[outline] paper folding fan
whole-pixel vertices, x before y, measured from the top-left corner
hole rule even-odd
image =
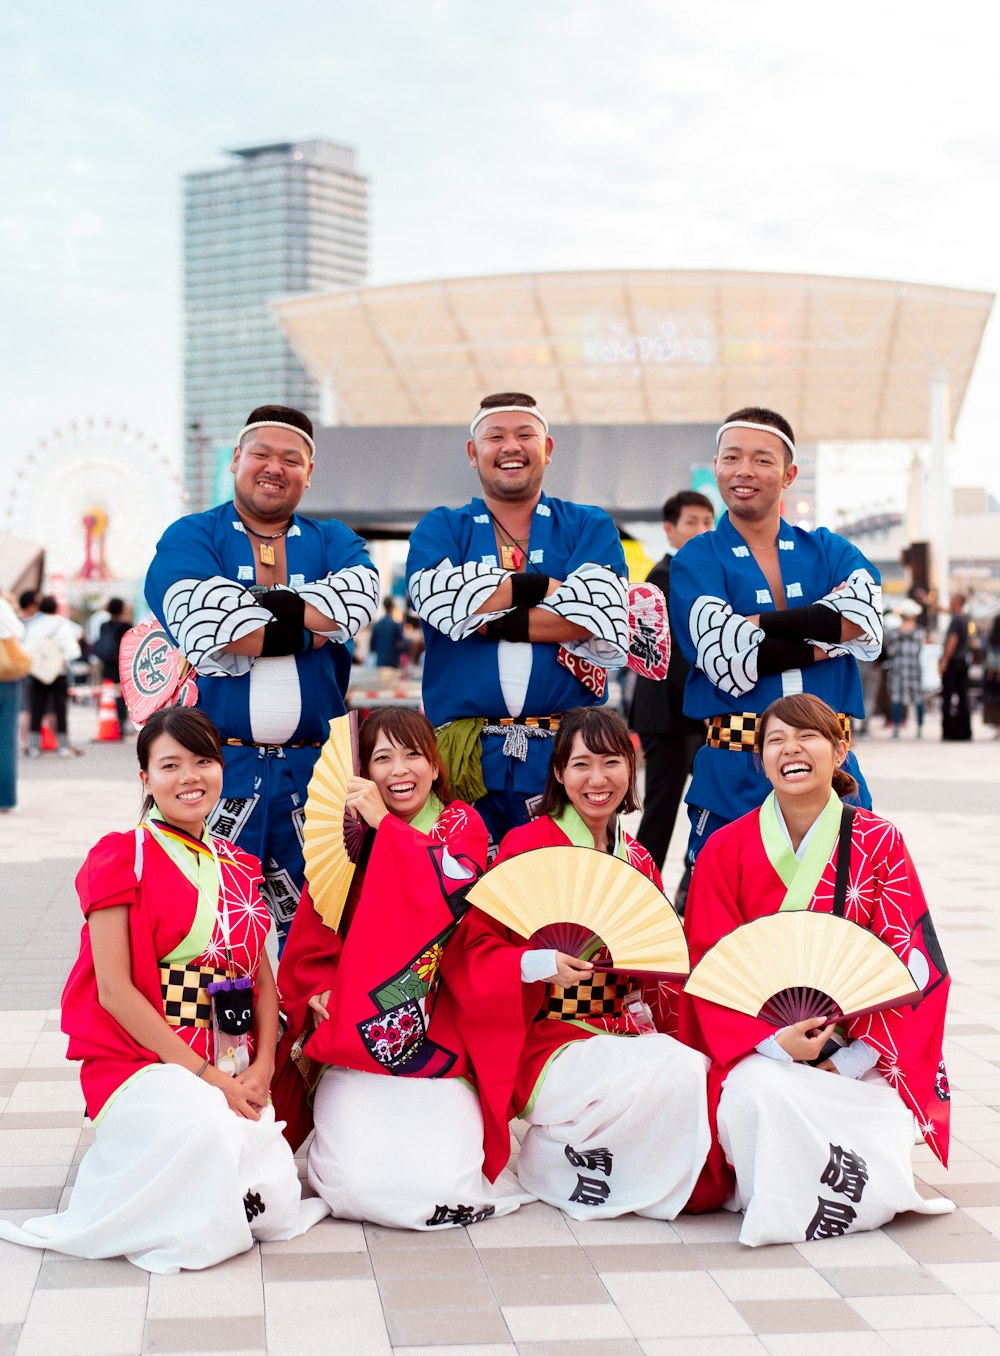
[[[316,763],[308,786],[303,841],[305,872],[314,906],[327,926],[336,929],[339,925],[364,837],[365,825],[346,812],[347,783],[358,771],[357,732],[357,712],[330,720],[330,734]]]
[[[867,929],[847,919],[830,914],[799,910],[765,916],[738,927],[718,941],[694,967],[685,985],[685,992],[782,1027],[809,1018],[829,1017],[839,1021],[918,1001],[922,995],[911,973],[894,951]]]
[[[638,869],[619,859],[591,849],[571,846],[537,848],[494,866],[469,891],[469,902],[540,949],[554,949],[578,956],[596,951],[595,935],[610,952],[615,970],[652,973],[682,977],[689,972],[689,957],[681,923],[668,899]]]

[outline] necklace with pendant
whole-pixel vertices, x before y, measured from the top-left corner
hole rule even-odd
[[[271,543],[283,537],[288,532],[290,524],[280,531],[269,536],[257,533],[244,522],[243,524],[245,531],[258,540],[259,559],[262,565],[275,566],[275,550]]]
[[[491,518],[501,536],[500,551],[502,568],[512,571],[520,570],[526,559],[526,552],[520,548],[528,546],[530,537],[519,539],[513,536],[500,522],[495,515],[491,513]]]

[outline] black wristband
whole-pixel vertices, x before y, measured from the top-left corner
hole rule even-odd
[[[510,576],[512,601],[515,608],[535,606],[545,598],[550,581],[550,577],[540,573],[514,573]]]
[[[305,599],[294,590],[286,589],[269,590],[258,598],[259,604],[267,609],[277,620],[303,628],[304,622]]]
[[[311,645],[311,634],[305,631],[302,626],[280,620],[276,620],[265,625],[260,657],[273,657],[303,654]]]
[[[508,641],[524,643],[530,641],[529,629],[530,623],[530,608],[518,608],[506,614],[501,620],[502,638]]]
[[[767,636],[839,643],[841,636],[841,615],[823,604],[813,604],[805,607],[760,613],[759,624]]]
[[[774,636],[765,636],[758,649],[758,675],[762,676],[810,666],[816,661],[812,645],[803,640]]]

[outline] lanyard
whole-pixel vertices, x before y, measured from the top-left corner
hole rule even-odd
[[[144,823],[171,860],[194,887],[198,895],[198,912],[205,911],[219,924],[222,935],[229,977],[235,977],[235,967],[231,948],[228,898],[223,883],[221,868],[213,838],[206,833],[203,840],[199,841],[151,815]],[[195,854],[192,862],[191,852]]]

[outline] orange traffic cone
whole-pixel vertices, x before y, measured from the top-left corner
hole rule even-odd
[[[43,721],[41,728],[40,747],[42,751],[56,751],[59,747],[58,742],[50,726]]]
[[[99,708],[98,728],[95,742],[119,741],[121,734],[117,713],[115,694],[115,684],[109,679],[102,684]]]

